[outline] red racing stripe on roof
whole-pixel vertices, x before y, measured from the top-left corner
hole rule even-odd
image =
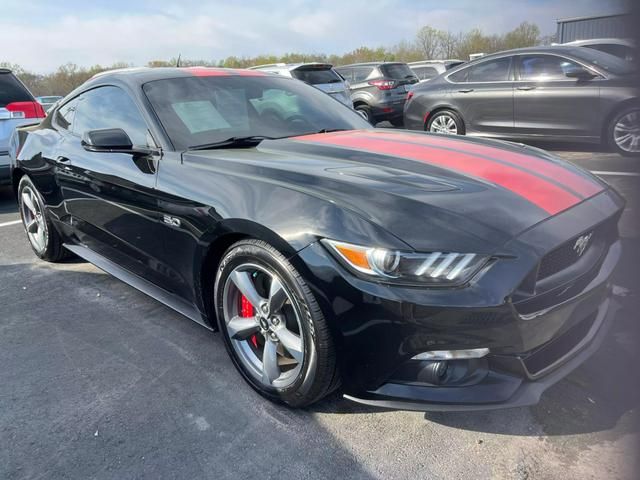
[[[590,197],[600,192],[604,189],[600,184],[579,173],[547,160],[530,155],[513,152],[486,145],[477,144],[435,135],[423,135],[389,132],[373,132],[369,133],[362,131],[363,136],[369,138],[379,138],[384,137],[417,143],[428,146],[440,146],[457,150],[465,153],[481,155],[505,162],[526,170],[535,175],[544,177],[564,185],[574,192],[586,197]]]
[[[362,133],[356,131],[349,135],[319,134],[296,137],[297,141],[343,147],[360,149],[378,154],[394,156],[420,161],[433,165],[478,178],[500,186],[526,199],[551,215],[557,214],[579,203],[582,199],[568,191],[538,176],[517,168],[470,154],[454,152],[425,145],[414,144],[386,139],[363,138]]]

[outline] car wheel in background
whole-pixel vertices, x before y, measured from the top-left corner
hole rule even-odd
[[[640,156],[640,107],[629,107],[616,114],[608,127],[607,136],[607,141],[612,148],[619,153],[626,156]]]
[[[425,128],[428,132],[452,135],[465,135],[465,129],[464,124],[460,116],[455,112],[451,110],[441,110],[430,117]]]
[[[368,105],[364,104],[358,104],[355,106],[355,110],[366,120],[374,125],[374,121],[371,109]]]
[[[18,198],[20,214],[30,245],[34,252],[39,258],[52,262],[56,262],[65,258],[68,254],[67,250],[62,247],[62,239],[57,231],[53,226],[46,211],[42,198],[32,181],[26,175],[21,178],[18,188]]]
[[[215,304],[218,324],[228,351],[235,365],[248,383],[257,391],[268,398],[297,407],[308,405],[324,397],[339,385],[335,351],[327,324],[313,295],[300,275],[286,258],[272,246],[260,240],[244,240],[235,244],[225,253],[217,272],[215,286]]]

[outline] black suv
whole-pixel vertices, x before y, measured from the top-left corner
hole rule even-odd
[[[418,79],[406,63],[395,62],[371,62],[347,65],[335,68],[350,84],[351,96],[355,109],[359,111],[373,124],[382,121],[387,120],[396,126],[401,126],[404,105],[410,85],[417,83]]]

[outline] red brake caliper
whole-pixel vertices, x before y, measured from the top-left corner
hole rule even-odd
[[[240,297],[240,316],[244,318],[253,317],[255,313],[253,307],[247,298],[243,294]],[[253,334],[249,339],[255,348],[258,348],[257,339],[256,334]]]

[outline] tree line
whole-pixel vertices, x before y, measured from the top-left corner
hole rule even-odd
[[[317,53],[313,54],[292,52],[281,55],[261,55],[253,57],[244,57],[230,56],[219,61],[203,59],[180,59],[180,66],[191,66],[195,65],[237,68],[245,68],[256,65],[275,63],[324,62],[338,65],[379,60],[409,62],[430,59],[446,59],[455,58],[468,61],[470,53],[492,53],[508,49],[547,44],[554,40],[553,36],[541,36],[539,27],[534,23],[524,22],[513,30],[500,35],[489,35],[478,29],[457,33],[437,29],[428,25],[419,29],[412,41],[404,41],[388,47],[382,46],[375,48],[363,46],[341,55]],[[49,95],[65,95],[97,73],[107,70],[134,66],[126,63],[115,63],[109,66],[98,65],[83,67],[70,63],[61,66],[54,72],[46,74],[37,74],[24,69],[19,65],[0,62],[0,67],[10,68],[36,96]],[[175,66],[179,63],[177,57],[167,60],[153,60],[146,63],[150,67]]]

